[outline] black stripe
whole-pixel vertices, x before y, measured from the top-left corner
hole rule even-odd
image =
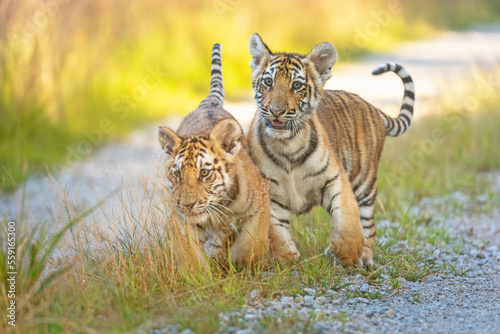
[[[361,226],[364,228],[362,229],[370,229],[376,225],[373,223],[369,225],[364,226],[366,225]]]
[[[409,117],[410,116],[408,116],[405,114],[401,114],[397,117],[399,118],[403,118],[406,122],[408,125],[408,127],[411,123],[411,121]]]
[[[322,194],[321,200],[321,204],[323,201],[324,193],[326,189],[326,188],[329,184],[333,182],[340,176],[340,171],[337,175],[330,179],[326,181],[324,185],[321,190],[321,196]]]
[[[289,211],[291,211],[290,208],[280,203],[273,199],[271,199],[271,202],[274,203],[283,209]]]
[[[293,160],[295,161],[290,161],[293,165],[298,166],[302,165],[314,152],[317,148],[318,146],[319,138],[313,121],[310,125],[311,129],[311,137],[308,142],[308,147],[304,153],[297,159]]]
[[[211,70],[211,75],[213,75],[217,74],[222,75],[221,70],[220,68],[215,68]]]
[[[395,126],[397,129],[395,133],[396,135],[400,134],[401,128],[400,123],[396,120],[398,119],[394,120]]]
[[[326,164],[319,170],[318,171],[311,174],[309,174],[305,177],[312,177],[317,176],[323,173],[328,169],[330,161],[330,157],[328,155],[328,159]]]
[[[282,63],[283,63],[283,59],[282,58],[278,58],[274,60],[270,63],[270,67],[271,67],[277,64]]]
[[[271,160],[275,165],[288,172],[287,166],[272,153],[269,149],[266,143],[262,129],[263,125],[261,124],[258,128],[258,133],[257,131],[259,141],[264,152]]]
[[[369,196],[372,191],[374,186],[375,186],[376,181],[376,177],[373,177],[370,183],[362,193],[358,195],[355,194],[356,199],[358,202],[358,204],[360,200],[364,200],[367,196]]]
[[[404,84],[405,83],[409,83],[413,82],[413,81],[410,75],[409,75],[406,77],[401,78]]]
[[[368,221],[373,219],[374,217],[373,216],[369,217],[364,216],[360,216],[360,219],[363,220],[368,220]]]
[[[365,180],[366,179],[361,178],[361,181],[352,188],[353,190],[354,195],[356,192],[363,184]],[[355,179],[357,176],[356,174],[356,176]]]
[[[210,96],[218,95],[223,98],[224,97],[224,93],[222,91],[218,90],[211,90],[210,92]]]
[[[409,111],[411,113],[413,113],[413,105],[407,104],[409,103],[404,103],[401,107],[401,109],[405,109]]]
[[[330,202],[330,203],[327,208],[327,210],[330,214],[331,213],[333,201],[338,195],[340,195],[341,192],[337,192],[339,193],[334,194],[331,199]]]
[[[394,72],[397,73],[403,68],[398,64],[395,64],[395,68]]]
[[[278,181],[269,177],[270,176],[266,176],[262,171],[260,173],[261,175],[264,179],[274,183],[277,185],[279,185]]]
[[[328,211],[328,212],[331,216],[332,214],[335,210],[339,209],[339,206],[337,206],[333,208],[330,207]]]
[[[404,96],[407,97],[408,97],[414,100],[415,99],[415,95],[413,91],[407,90],[404,91]]]
[[[286,219],[280,219],[273,215],[270,216],[274,218],[277,220],[281,223],[286,224],[290,224],[290,221]]]
[[[383,115],[385,116],[388,123],[388,128],[386,128],[387,133],[391,132],[394,127],[394,119],[391,118],[391,117],[384,114]]]
[[[374,232],[367,237],[365,238],[368,239],[375,237],[376,233],[377,232]]]
[[[359,207],[370,207],[374,204],[376,195],[375,197],[375,194],[372,198],[368,198],[364,200],[359,203]]]

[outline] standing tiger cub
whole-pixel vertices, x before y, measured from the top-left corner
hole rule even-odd
[[[263,258],[269,245],[269,200],[268,185],[251,159],[247,151],[247,145],[242,129],[233,116],[223,109],[224,95],[221,70],[220,45],[215,43],[212,52],[210,93],[200,104],[197,109],[187,115],[176,132],[166,127],[158,127],[158,140],[166,156],[165,169],[167,173],[166,184],[172,204],[186,221],[187,227],[171,226],[183,235],[181,239],[185,241],[189,238],[200,242],[207,256],[224,261],[227,253],[225,249],[229,236],[235,233],[232,223],[236,223],[236,236],[230,248],[230,255],[233,262],[241,264],[257,262]],[[180,246],[173,250],[178,260],[184,257],[183,251]],[[203,262],[199,248],[197,259]],[[174,219],[174,224],[183,224],[180,220]]]
[[[412,120],[414,101],[414,87],[410,75],[399,65],[387,64],[374,70],[373,75],[391,71],[395,72],[403,80],[405,92],[399,116],[393,119],[355,94],[338,90],[323,90],[324,85],[331,76],[331,67],[335,64],[337,55],[333,46],[328,43],[320,43],[306,55],[291,53],[273,53],[257,34],[253,34],[250,41],[252,84],[258,109],[250,126],[248,140],[251,156],[263,174],[270,182],[271,206],[271,250],[278,256],[296,260],[300,255],[290,235],[290,221],[293,216],[308,212],[313,206],[320,205],[331,215],[331,229],[329,245],[325,253],[334,255],[342,264],[368,266],[373,264],[373,249],[375,241],[374,207],[377,190],[377,169],[386,136],[399,136],[406,131]]]

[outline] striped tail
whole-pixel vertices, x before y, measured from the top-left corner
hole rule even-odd
[[[396,137],[401,135],[406,132],[410,125],[412,120],[415,101],[415,93],[413,81],[408,72],[400,65],[393,63],[387,63],[374,69],[372,73],[374,75],[378,75],[390,71],[394,72],[402,79],[404,86],[404,95],[400,112],[397,118],[393,118],[381,112],[381,114],[386,130],[387,136]]]
[[[216,43],[212,48],[211,69],[211,77],[209,95],[200,103],[199,107],[207,107],[222,108],[224,101],[224,94],[221,63],[220,44]]]

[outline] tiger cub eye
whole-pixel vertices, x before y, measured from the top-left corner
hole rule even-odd
[[[206,169],[201,169],[200,174],[203,177],[208,177],[210,175],[211,171],[212,170]]]
[[[297,81],[295,81],[294,83],[293,81],[292,87],[293,89],[298,90],[301,88],[302,88],[303,84],[301,82]]]

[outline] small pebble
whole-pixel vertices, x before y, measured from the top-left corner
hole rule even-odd
[[[306,295],[311,296],[315,296],[316,292],[316,290],[311,288],[304,288],[303,290]]]
[[[314,296],[312,296],[306,295],[308,296],[304,296],[304,301],[307,302],[313,301],[315,299]]]
[[[384,313],[388,316],[393,316],[395,315],[395,311],[391,309],[388,310]]]

